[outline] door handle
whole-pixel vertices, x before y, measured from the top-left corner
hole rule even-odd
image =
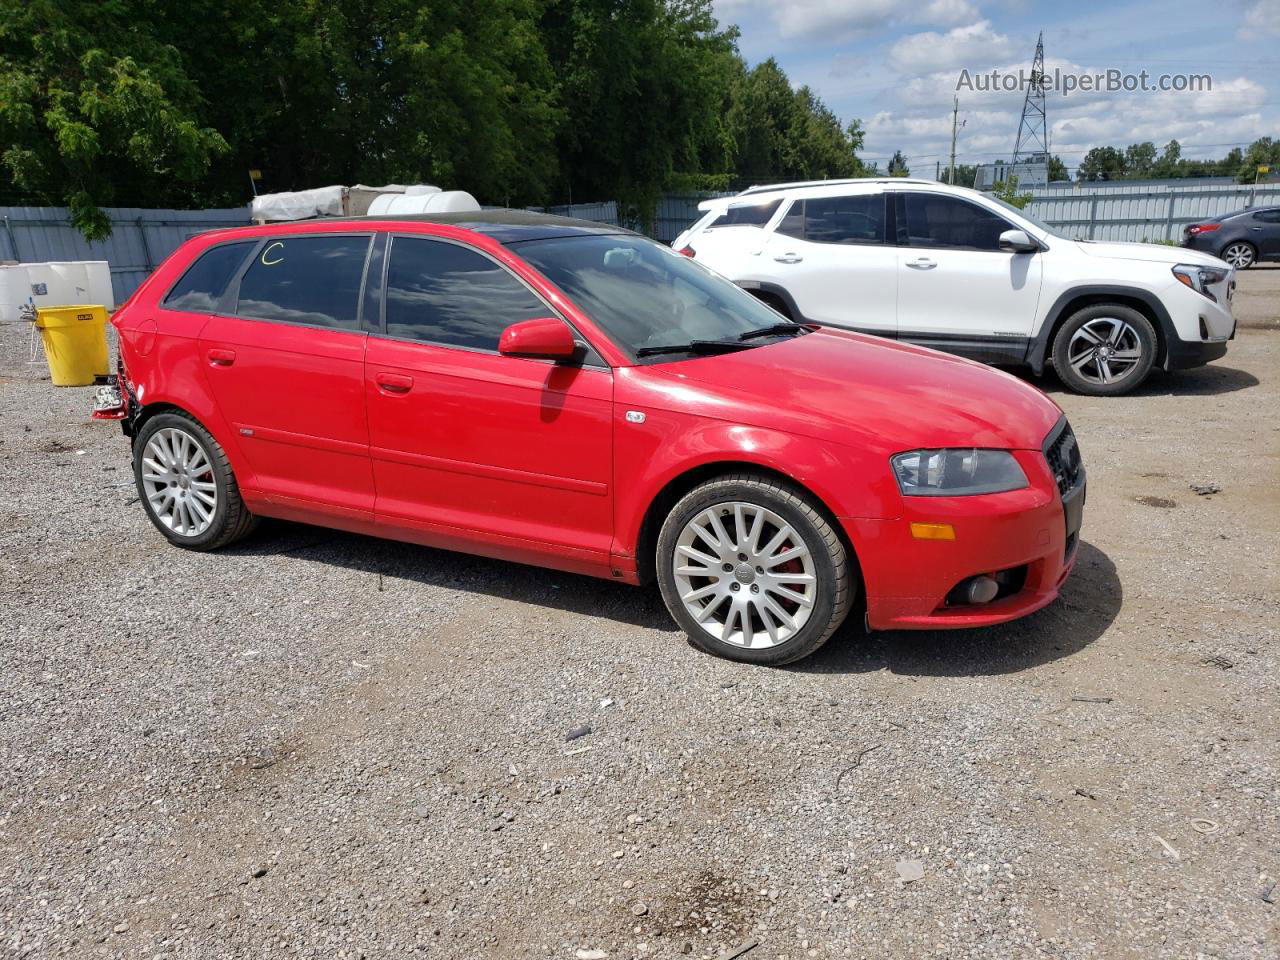
[[[792,252],[788,252],[774,257],[776,262],[787,264],[792,264],[802,262],[803,257]]]
[[[937,265],[936,261],[926,257],[921,257],[911,261],[907,261],[906,265],[911,268],[916,269],[934,269]]]
[[[230,366],[235,362],[236,356],[235,351],[226,349],[210,349],[207,353],[207,357],[210,364],[214,366]]]
[[[381,390],[393,394],[407,394],[413,386],[413,378],[405,375],[382,373],[375,376],[375,381]]]

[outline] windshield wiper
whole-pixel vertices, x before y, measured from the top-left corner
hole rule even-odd
[[[782,335],[793,333],[797,334],[809,331],[807,326],[791,322],[782,322],[762,328],[749,331],[739,335],[738,340],[743,341],[769,336]]]
[[[710,340],[693,340],[684,344],[660,345],[641,347],[636,350],[636,357],[643,357],[670,354],[688,353],[697,354],[709,354],[733,352],[751,348],[753,345],[736,341]]]

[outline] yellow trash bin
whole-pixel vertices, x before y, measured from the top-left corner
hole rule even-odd
[[[97,376],[106,376],[109,372],[109,355],[105,329],[107,314],[105,307],[81,305],[37,309],[36,327],[40,330],[52,382],[57,386],[84,386],[93,384]]]

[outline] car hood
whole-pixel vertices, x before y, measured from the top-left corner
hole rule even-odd
[[[1144,243],[1089,241],[1075,241],[1082,252],[1092,257],[1118,259],[1171,264],[1189,264],[1222,267],[1225,263],[1212,255],[1186,248]]]
[[[1038,389],[1010,375],[976,363],[928,349],[824,327],[812,333],[745,351],[648,367],[680,383],[671,393],[681,407],[715,416],[720,409],[732,410],[735,421],[833,441],[894,450],[936,447],[980,447],[1040,450],[1045,437],[1061,416],[1059,407]]]

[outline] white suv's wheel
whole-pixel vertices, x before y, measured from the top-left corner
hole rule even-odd
[[[853,601],[854,588],[848,555],[836,531],[808,498],[766,477],[745,475],[717,478],[694,489],[675,505],[663,526],[657,546],[657,575],[666,606],[697,647],[716,655],[747,662],[778,665],[806,657],[820,647],[843,622]]]
[[[1149,320],[1135,309],[1118,304],[1096,304],[1084,308],[1071,315],[1055,335],[1052,353],[1054,368],[1064,383],[1076,393],[1099,396],[1114,396],[1129,392],[1145,379],[1153,364],[1158,347],[1155,332]]]

